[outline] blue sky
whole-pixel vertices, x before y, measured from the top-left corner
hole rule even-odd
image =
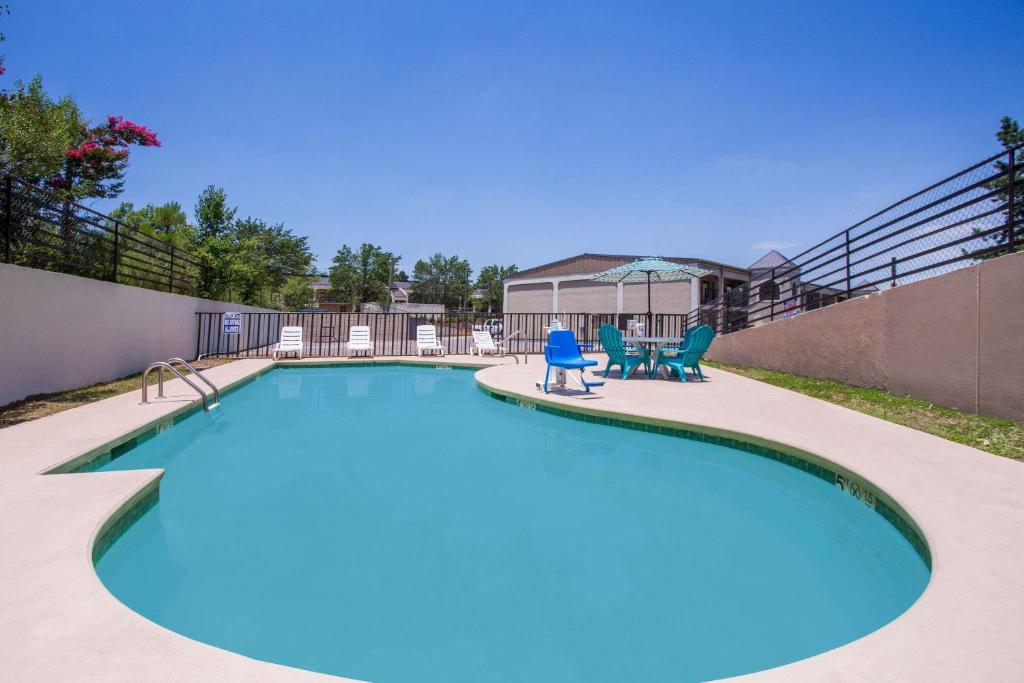
[[[40,72],[51,94],[71,93],[91,119],[118,114],[157,130],[164,147],[134,152],[123,199],[139,204],[177,200],[190,211],[197,195],[210,182],[224,187],[241,214],[284,223],[310,240],[323,268],[340,245],[372,241],[402,255],[404,268],[436,251],[464,256],[477,268],[492,262],[527,267],[584,251],[702,257],[746,266],[770,246],[794,253],[910,192],[998,150],[993,134],[1003,114],[1024,118],[1023,1],[953,2],[564,3],[196,2],[133,3],[11,0],[11,15],[0,20],[7,35],[5,85]]]

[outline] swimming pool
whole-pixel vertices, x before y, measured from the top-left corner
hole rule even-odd
[[[186,636],[263,660],[375,681],[592,680],[700,680],[759,670],[823,652],[877,629],[909,607],[928,583],[929,571],[908,541],[879,514],[819,478],[772,460],[718,445],[573,420],[496,401],[475,387],[471,372],[402,366],[278,368],[231,394],[217,412],[194,414],[106,465],[102,469],[166,468],[159,501],[109,547],[96,563],[99,577],[117,598],[143,615]]]

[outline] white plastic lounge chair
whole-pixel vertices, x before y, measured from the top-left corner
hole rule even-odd
[[[476,353],[479,357],[489,353],[494,355],[509,354],[508,344],[512,338],[520,334],[518,331],[499,341],[495,341],[487,330],[481,331],[473,331],[473,347],[470,354]]]
[[[374,356],[374,346],[372,340],[369,326],[350,326],[349,331],[348,343],[346,347],[348,356],[351,357],[354,352],[367,351],[370,356]]]
[[[436,335],[436,327],[433,325],[420,325],[416,327],[417,335],[416,342],[418,355],[422,356],[426,350],[432,353],[437,352],[443,357],[446,352],[445,347],[438,343]]]
[[[473,330],[473,346],[471,350],[471,355],[474,353],[480,356],[487,354],[498,354],[502,351],[494,341],[489,332],[485,330]]]
[[[280,354],[295,353],[301,360],[303,351],[303,328],[300,326],[284,326],[281,331],[280,340],[272,349],[274,359],[276,360]]]

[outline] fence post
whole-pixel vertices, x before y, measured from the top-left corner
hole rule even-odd
[[[4,263],[11,263],[12,220],[12,176],[6,175],[4,181],[4,197],[3,201],[4,213]]]
[[[1015,193],[1016,169],[1015,165],[1016,149],[1009,149],[1008,172],[1008,184],[1007,217],[1006,221],[1009,252],[1014,252],[1016,248],[1016,229],[1014,216],[1015,208]]]
[[[895,256],[890,258],[891,280],[891,286],[893,287],[897,286],[897,260]]]
[[[776,270],[774,267],[771,272],[771,281],[769,293],[771,301],[770,320],[774,322],[775,316],[775,290],[776,286],[775,282],[776,278]]]
[[[119,229],[120,223],[118,220],[114,220],[114,239],[113,256],[112,281],[116,283],[118,279],[119,251]]]
[[[852,295],[851,284],[850,261],[850,231],[848,228],[845,232],[845,258],[846,280],[847,299],[850,299]]]
[[[173,293],[174,289],[174,275],[175,253],[175,249],[173,243],[170,247],[170,270],[168,288],[169,292]]]

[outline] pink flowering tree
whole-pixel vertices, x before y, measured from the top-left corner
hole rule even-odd
[[[94,127],[81,126],[78,138],[64,152],[64,162],[62,172],[49,179],[49,185],[71,200],[83,198],[114,198],[123,190],[125,170],[128,166],[129,146],[160,147],[160,141],[152,130],[118,116],[108,116],[105,123]]]

